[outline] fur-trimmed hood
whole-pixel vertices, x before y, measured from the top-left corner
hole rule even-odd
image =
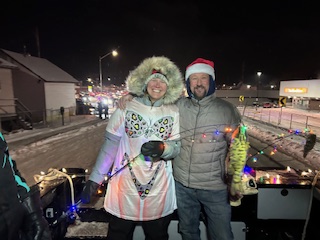
[[[126,80],[126,83],[128,91],[142,97],[145,93],[146,85],[145,83],[148,77],[152,75],[153,70],[157,70],[167,78],[168,82],[167,91],[163,99],[163,104],[169,104],[173,103],[181,96],[184,85],[183,77],[179,69],[172,61],[165,57],[161,56],[161,57],[154,56],[149,58],[144,59],[137,68],[130,72],[130,73]]]

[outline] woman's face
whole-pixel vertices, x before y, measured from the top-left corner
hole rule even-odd
[[[167,86],[166,82],[158,78],[154,78],[149,81],[147,85],[147,92],[152,103],[153,103],[158,100],[164,96],[167,90]]]

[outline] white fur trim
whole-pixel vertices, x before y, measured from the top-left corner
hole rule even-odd
[[[126,80],[126,83],[128,91],[135,94],[140,97],[145,96],[146,81],[150,76],[154,70],[158,71],[164,75],[168,80],[168,84],[167,91],[163,100],[163,104],[171,104],[175,102],[181,95],[183,91],[184,84],[183,77],[178,67],[169,59],[163,56],[155,56],[148,58],[144,59],[134,70],[129,72],[129,75]]]
[[[191,74],[196,73],[206,73],[212,76],[214,81],[215,79],[214,67],[213,69],[210,65],[202,63],[198,63],[191,66],[186,69],[185,78],[187,80]]]

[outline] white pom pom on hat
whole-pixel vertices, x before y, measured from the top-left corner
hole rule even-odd
[[[190,76],[191,74],[198,73],[204,73],[208,74],[212,76],[213,80],[215,80],[214,65],[214,64],[212,61],[201,58],[197,58],[197,59],[187,66],[185,76],[186,81]]]

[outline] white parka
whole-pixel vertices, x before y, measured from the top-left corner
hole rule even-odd
[[[158,219],[172,213],[177,208],[176,201],[174,179],[172,173],[172,159],[180,152],[179,117],[178,107],[173,104],[180,96],[183,88],[183,78],[177,66],[166,57],[152,57],[146,59],[134,70],[128,75],[127,82],[128,90],[138,96],[126,106],[125,110],[116,109],[109,121],[106,130],[105,141],[100,151],[95,165],[89,178],[90,180],[100,184],[108,175],[109,179],[104,205],[106,211],[122,219],[137,221],[146,221]],[[147,80],[154,70],[158,71],[167,78],[167,90],[163,98],[153,103],[150,100],[146,91]],[[152,139],[164,142],[165,147],[163,153],[160,157],[161,161],[153,162],[141,154],[141,146]]]

